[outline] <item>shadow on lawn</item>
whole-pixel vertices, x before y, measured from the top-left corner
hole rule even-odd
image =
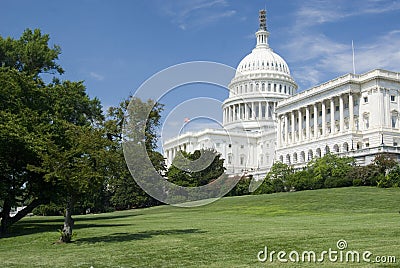
[[[54,217],[42,217],[44,218],[39,217],[27,218],[17,223],[11,227],[9,233],[5,237],[14,237],[33,234],[45,232],[56,232],[60,229],[63,224],[64,218],[56,216]],[[138,215],[128,215],[104,216],[92,215],[83,217],[79,216],[73,217],[75,219],[75,223],[74,230],[86,228],[109,227],[118,227],[129,226],[133,224],[120,224],[106,223],[102,222],[97,224],[96,221],[111,220],[132,217]],[[88,224],[87,221],[92,221]]]
[[[158,235],[164,235],[187,234],[199,234],[207,232],[197,229],[174,229],[172,230],[157,230],[147,231],[135,233],[116,233],[104,236],[94,237],[83,238],[75,240],[76,243],[88,243],[109,242],[121,242],[135,240],[139,240],[151,238]]]

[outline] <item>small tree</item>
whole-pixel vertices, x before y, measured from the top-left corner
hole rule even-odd
[[[182,152],[182,151],[176,156],[167,172],[167,176],[169,181],[175,184],[182,186],[189,187],[193,187],[202,186],[207,184],[221,176],[224,172],[225,168],[223,167],[224,159],[220,159],[221,155],[213,149],[200,149],[202,150],[197,150],[192,153]],[[200,170],[191,170],[190,166],[193,161],[200,160],[204,159],[204,163],[198,163],[194,166],[201,167]],[[211,158],[210,164],[208,162]]]

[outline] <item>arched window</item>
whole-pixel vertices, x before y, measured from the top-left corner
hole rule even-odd
[[[308,161],[312,159],[313,159],[313,151],[310,149],[308,152]]]
[[[333,147],[333,151],[336,153],[339,153],[339,147],[336,143]]]
[[[349,150],[349,146],[347,142],[344,142],[343,145],[343,150],[344,152],[348,152]]]
[[[392,128],[398,128],[398,116],[399,118],[398,114],[399,115],[397,111],[395,110],[394,109],[391,113],[391,124]]]
[[[230,152],[228,155],[228,164],[232,164],[233,162],[233,156]]]
[[[246,156],[242,155],[240,157],[240,164],[241,166],[245,165],[245,157]]]
[[[318,148],[316,150],[316,157],[319,158],[321,157],[321,150],[322,149]]]
[[[300,162],[303,163],[305,162],[305,152],[303,151],[301,151],[300,156]]]
[[[286,157],[286,164],[291,164],[291,159],[289,154],[287,154]]]

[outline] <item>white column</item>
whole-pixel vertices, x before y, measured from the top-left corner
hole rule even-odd
[[[288,116],[287,114],[283,115],[285,116],[284,120],[285,124],[285,144],[288,144],[289,143],[288,134]]]
[[[353,97],[352,93],[349,93],[349,130],[352,131],[354,130],[354,106]]]
[[[276,119],[275,112],[275,102],[271,102],[270,105],[270,107],[269,107],[271,111],[271,117],[274,121]]]
[[[299,131],[298,129],[299,133],[299,141],[301,142],[303,139],[302,121],[303,120],[302,116],[301,107],[298,111],[299,124],[298,127]]]
[[[308,140],[310,137],[310,115],[309,106],[307,106],[306,109],[306,139]]]
[[[318,137],[318,110],[317,103],[315,103],[314,106],[314,139],[317,139]]]
[[[333,96],[330,100],[330,105],[331,117],[330,121],[331,119],[331,134],[334,134],[335,132],[335,110],[334,99]]]
[[[248,107],[247,103],[244,103],[244,119],[247,120],[248,120]]]
[[[241,104],[238,104],[238,120],[239,120],[243,119],[241,117]]]
[[[258,102],[258,119],[262,119],[262,106],[261,102],[262,101]]]
[[[322,103],[322,136],[325,136],[326,134],[326,107],[325,100],[323,100]]]
[[[251,117],[253,120],[255,117],[255,112],[254,107],[255,109],[255,104],[253,101],[251,104],[252,109],[250,110],[252,110]]]
[[[370,128],[372,124],[372,126],[376,126],[378,124],[379,127],[383,127],[385,123],[384,118],[384,111],[385,113],[384,106],[384,98],[383,93],[384,95],[384,91],[382,88],[378,87],[378,109],[379,113],[378,118],[378,122],[373,122],[371,116],[370,117]]]
[[[281,146],[282,132],[281,127],[282,129],[281,123],[281,119],[282,118],[278,117],[277,124],[277,148],[280,148]],[[268,103],[267,104],[268,106]]]
[[[224,111],[223,124],[226,124],[227,120],[227,108],[225,108]]]
[[[385,90],[385,100],[386,104],[385,108],[386,108],[385,114],[387,115],[385,115],[386,121],[386,126],[389,128],[391,128],[391,120],[390,103],[390,95],[389,90]]]
[[[291,129],[292,137],[291,135],[292,139],[291,137],[291,143],[295,143],[295,116],[293,110],[291,113],[291,124],[292,124]]]
[[[341,94],[339,97],[339,102],[340,118],[340,132],[343,132],[344,130],[344,110],[343,97]]]

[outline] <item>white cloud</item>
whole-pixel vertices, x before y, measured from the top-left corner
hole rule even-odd
[[[351,1],[343,0],[338,0],[334,1],[328,0],[311,0],[303,3],[296,15],[297,19],[296,23],[297,27],[311,26],[325,23],[338,21],[346,18],[370,14],[380,14],[400,10],[400,1],[374,0],[355,0]]]
[[[95,72],[90,72],[89,74],[91,78],[95,79],[96,80],[100,81],[104,80],[104,76],[101,75]]]
[[[227,17],[230,17],[236,14],[235,10],[229,8],[228,0],[193,0],[189,1],[185,0],[175,0],[173,1],[163,1],[162,12],[171,18],[172,22],[177,25],[180,29],[185,30],[189,28],[197,28],[205,26]]]
[[[331,23],[330,27],[334,26],[334,23],[338,23],[336,27],[343,27],[342,20],[350,17],[363,15],[388,13],[396,10],[400,10],[400,1],[385,1],[381,0],[351,1],[352,2],[341,0],[336,1],[320,0],[312,0],[304,3],[294,14],[295,26],[289,30],[287,44],[281,47],[285,50],[285,54],[290,61],[291,70],[295,79],[303,90],[315,85],[344,74],[352,72],[352,53],[351,40],[339,40],[338,36],[329,36],[324,33],[326,27],[315,27],[326,23]],[[394,70],[400,70],[400,30],[389,30],[386,32],[374,33],[373,38],[356,40],[355,45],[355,53],[356,73],[362,73],[372,69],[379,68]]]

